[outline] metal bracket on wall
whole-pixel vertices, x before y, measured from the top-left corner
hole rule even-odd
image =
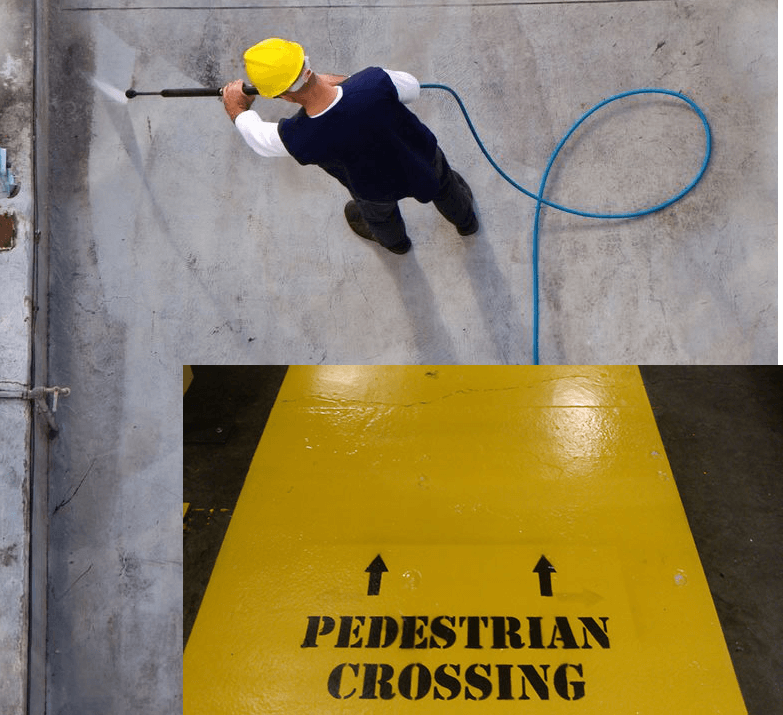
[[[57,386],[51,387],[47,387],[39,386],[31,388],[22,387],[21,389],[11,390],[0,387],[0,399],[17,399],[30,400],[34,401],[37,406],[39,411],[46,419],[52,432],[57,433],[59,429],[56,423],[55,418],[58,402],[60,396],[66,397],[70,395],[70,388]],[[50,407],[46,399],[48,395],[52,395],[52,405]],[[5,381],[0,380],[0,385]]]

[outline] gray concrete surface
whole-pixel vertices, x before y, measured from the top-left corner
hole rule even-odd
[[[20,0],[0,4],[0,28],[14,28],[14,32],[0,32],[0,147],[7,149],[9,165],[21,189],[13,199],[0,193],[0,216],[8,217],[13,235],[4,235],[0,243],[0,313],[0,465],[0,715],[16,715],[25,709],[28,659],[29,578],[28,565],[30,554],[29,514],[32,414],[30,401],[12,397],[29,388],[32,341],[33,201],[33,7],[27,2]]]
[[[241,3],[187,3],[188,9],[132,10],[140,3],[68,0],[56,14],[52,74],[60,80],[52,97],[57,157],[67,180],[55,182],[58,208],[75,207],[59,222],[71,262],[85,275],[73,299],[129,328],[140,351],[210,362],[529,362],[531,358],[531,233],[534,204],[497,176],[477,149],[451,97],[431,89],[413,107],[438,135],[451,163],[467,177],[476,197],[483,229],[472,239],[460,239],[433,207],[402,201],[415,251],[401,258],[355,237],[343,221],[344,189],[321,171],[287,159],[261,160],[246,147],[215,99],[136,98],[126,105],[112,99],[117,90],[217,84],[243,74],[241,54],[246,46],[271,33],[303,41],[317,69],[347,74],[374,63],[410,71],[423,81],[445,82],[462,94],[489,149],[522,184],[535,189],[552,147],[583,110],[617,91],[652,85],[685,91],[705,108],[714,132],[714,158],[704,182],[675,208],[635,222],[597,222],[547,211],[542,226],[541,362],[775,363],[776,347],[776,236],[775,5],[771,0],[528,4],[393,3],[337,6]],[[614,106],[576,136],[552,175],[550,195],[568,204],[609,210],[635,208],[671,194],[694,175],[703,150],[699,122],[683,104],[656,98]],[[260,99],[255,106],[270,121],[292,113],[290,104]]]
[[[783,456],[783,372],[780,367],[674,366],[651,366],[640,369],[706,576],[749,715],[783,712],[783,663],[777,645],[783,636],[780,605],[783,601],[783,554],[779,546],[783,537],[783,484],[779,478],[779,465]]]

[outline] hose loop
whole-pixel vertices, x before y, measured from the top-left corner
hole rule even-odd
[[[636,218],[657,212],[677,202],[699,183],[706,170],[711,154],[711,134],[709,124],[703,111],[696,103],[684,94],[672,90],[655,88],[644,88],[621,92],[601,101],[581,116],[572,126],[559,142],[550,156],[536,195],[523,187],[506,174],[489,153],[477,132],[461,98],[452,88],[442,84],[429,83],[420,85],[424,89],[439,89],[449,92],[456,100],[465,118],[469,128],[481,151],[495,170],[512,186],[532,199],[536,201],[532,243],[533,293],[533,326],[532,331],[533,343],[532,354],[533,364],[539,364],[539,228],[541,207],[545,205],[564,212],[584,217],[600,219],[625,219]],[[696,175],[684,188],[667,200],[651,207],[635,211],[616,213],[602,213],[573,209],[550,201],[544,198],[546,183],[553,164],[564,145],[582,123],[595,112],[612,102],[634,95],[657,94],[672,96],[687,103],[700,119],[704,128],[705,140],[704,158]]]

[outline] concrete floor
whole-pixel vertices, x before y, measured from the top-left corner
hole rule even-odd
[[[769,0],[507,3],[392,3],[328,7],[298,3],[170,2],[157,11],[128,0],[61,0],[51,9],[51,205],[53,225],[55,328],[91,343],[124,334],[127,364],[140,365],[154,355],[207,363],[523,363],[531,361],[531,232],[534,203],[504,182],[482,157],[450,96],[428,89],[413,108],[434,130],[452,164],[466,176],[475,194],[483,229],[472,239],[462,240],[431,206],[402,201],[415,249],[401,258],[352,235],[343,218],[346,190],[318,169],[284,159],[263,160],[246,147],[216,99],[137,98],[126,104],[116,100],[123,90],[218,84],[243,74],[242,50],[270,33],[301,40],[317,70],[348,74],[374,63],[411,72],[421,80],[449,84],[463,96],[490,151],[519,182],[534,190],[556,141],[586,108],[619,91],[652,85],[685,91],[705,109],[714,131],[714,156],[704,182],[673,209],[635,222],[601,222],[545,211],[541,253],[541,361],[545,363],[765,363],[776,362],[776,216],[775,3]],[[605,211],[639,208],[671,196],[695,174],[704,149],[700,123],[685,105],[662,97],[613,105],[576,135],[552,174],[548,195],[568,205]],[[293,113],[283,101],[258,100],[255,107],[270,121]]]
[[[779,548],[783,533],[783,492],[777,474],[783,451],[783,375],[779,368],[643,366],[642,375],[706,575],[749,715],[761,715],[783,710],[783,690],[779,679],[782,664],[776,646],[782,636],[779,605],[783,597],[783,560]],[[283,376],[281,367],[238,368],[196,367],[196,378],[185,400],[184,496],[193,505],[185,521],[184,552],[185,637],[189,633],[250,462]],[[224,426],[234,426],[225,442],[210,444],[193,442],[214,419]]]

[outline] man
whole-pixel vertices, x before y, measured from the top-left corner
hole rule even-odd
[[[412,247],[397,202],[404,197],[413,197],[422,203],[433,202],[440,213],[456,227],[460,235],[467,236],[478,231],[478,222],[473,207],[471,190],[462,177],[451,169],[433,134],[405,105],[418,98],[420,90],[419,82],[410,74],[371,67],[348,77],[314,73],[300,44],[272,37],[248,49],[243,56],[248,76],[261,95],[270,98],[278,97],[302,106],[297,114],[276,124],[262,121],[258,114],[250,110],[254,97],[244,94],[241,79],[223,87],[223,100],[226,111],[250,147],[262,156],[293,156],[301,165],[316,164],[340,181],[353,197],[345,206],[345,217],[353,231],[364,238],[375,241],[396,254],[404,254]]]

